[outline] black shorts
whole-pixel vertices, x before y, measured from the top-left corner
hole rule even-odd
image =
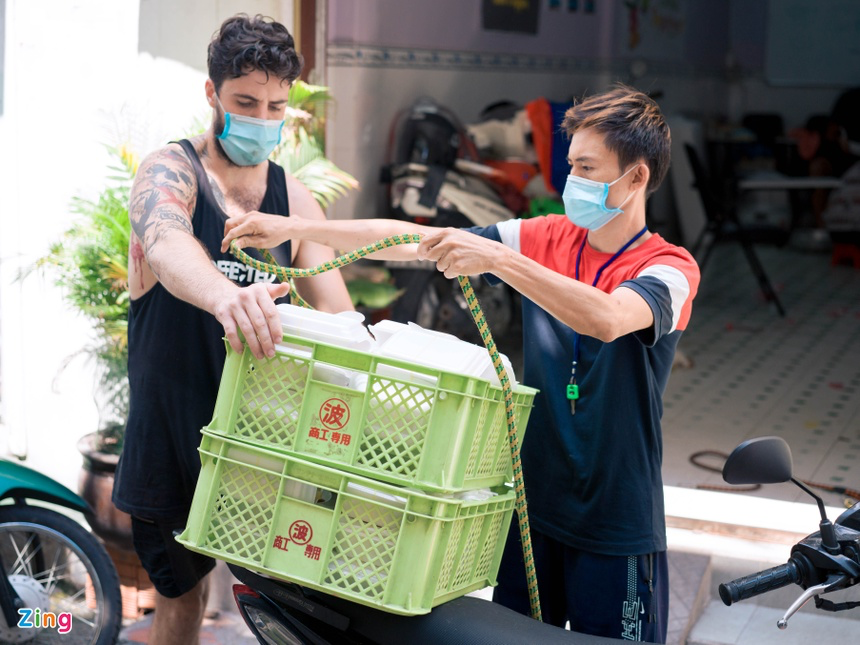
[[[168,598],[176,598],[192,590],[215,566],[215,559],[189,550],[174,539],[184,528],[188,518],[172,520],[150,520],[132,516],[132,527],[134,548],[158,593]]]

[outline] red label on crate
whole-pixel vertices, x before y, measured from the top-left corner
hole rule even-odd
[[[320,423],[326,428],[331,431],[340,430],[349,423],[350,415],[349,405],[343,400],[336,398],[330,398],[324,402],[320,408],[319,413]]]
[[[289,550],[287,545],[291,541],[298,545],[308,545],[305,551],[305,555],[310,558],[317,548],[309,544],[313,536],[313,531],[311,525],[307,522],[303,520],[296,520],[289,526],[288,536],[276,535],[273,544],[273,548],[285,551]]]
[[[333,432],[323,428],[311,427],[308,433],[308,437],[337,444],[348,446],[351,442],[351,436],[345,433]]]
[[[313,534],[312,526],[307,522],[303,520],[297,520],[290,525],[289,532],[290,540],[299,545],[305,545],[311,541]]]

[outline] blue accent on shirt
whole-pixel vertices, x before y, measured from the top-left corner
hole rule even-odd
[[[577,379],[581,393],[573,416],[565,393],[573,353],[574,331],[526,297],[522,297],[524,369],[520,381],[539,390],[522,447],[523,470],[531,525],[556,540],[582,550],[610,555],[636,555],[666,550],[666,539],[661,469],[662,457],[662,398],[681,331],[671,331],[673,316],[669,287],[653,276],[632,277],[622,284],[640,294],[652,309],[655,325],[607,343],[582,334]],[[495,226],[466,229],[473,233],[502,242]],[[486,275],[491,285],[500,282],[496,276]]]

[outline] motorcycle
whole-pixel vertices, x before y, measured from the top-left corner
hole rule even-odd
[[[101,645],[115,644],[121,624],[121,599],[118,575],[105,549],[95,536],[74,520],[59,512],[30,502],[55,504],[77,512],[88,512],[88,506],[82,498],[51,478],[15,462],[0,458],[0,582],[0,643],[83,643]]]
[[[428,614],[417,616],[405,616],[388,613],[289,583],[274,580],[230,564],[230,571],[244,584],[233,585],[233,593],[239,610],[248,627],[262,644],[275,645],[398,645],[405,643],[417,645],[445,643],[449,645],[522,645],[526,643],[594,645],[605,645],[624,642],[616,639],[581,634],[543,623],[476,596],[464,596],[439,605]]]
[[[763,437],[744,442],[733,451],[723,467],[723,479],[730,484],[767,484],[791,481],[815,499],[821,516],[818,531],[809,535],[794,546],[786,563],[719,585],[720,599],[727,605],[793,584],[799,585],[804,591],[791,605],[777,623],[778,629],[786,629],[790,618],[813,597],[815,607],[822,610],[836,612],[860,607],[860,602],[835,603],[821,597],[825,594],[848,588],[860,582],[860,503],[856,503],[832,522],[827,518],[823,500],[792,475],[792,456],[788,445],[780,437]]]
[[[478,151],[462,124],[451,111],[425,98],[398,114],[393,123],[381,179],[388,187],[389,217],[429,226],[454,227],[489,226],[515,217],[521,195],[507,186],[504,174],[480,162]],[[393,305],[391,319],[401,322],[413,321],[425,328],[450,333],[464,340],[480,342],[466,302],[456,282],[447,279],[432,267],[420,262],[411,265],[397,262],[387,264],[397,287],[403,294]],[[472,284],[496,336],[501,337],[508,333],[518,320],[518,294],[505,285],[493,289],[477,278]]]

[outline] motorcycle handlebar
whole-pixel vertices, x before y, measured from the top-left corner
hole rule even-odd
[[[725,605],[729,606],[734,602],[745,599],[792,584],[801,583],[801,572],[797,564],[792,559],[786,563],[719,585],[719,594]]]

